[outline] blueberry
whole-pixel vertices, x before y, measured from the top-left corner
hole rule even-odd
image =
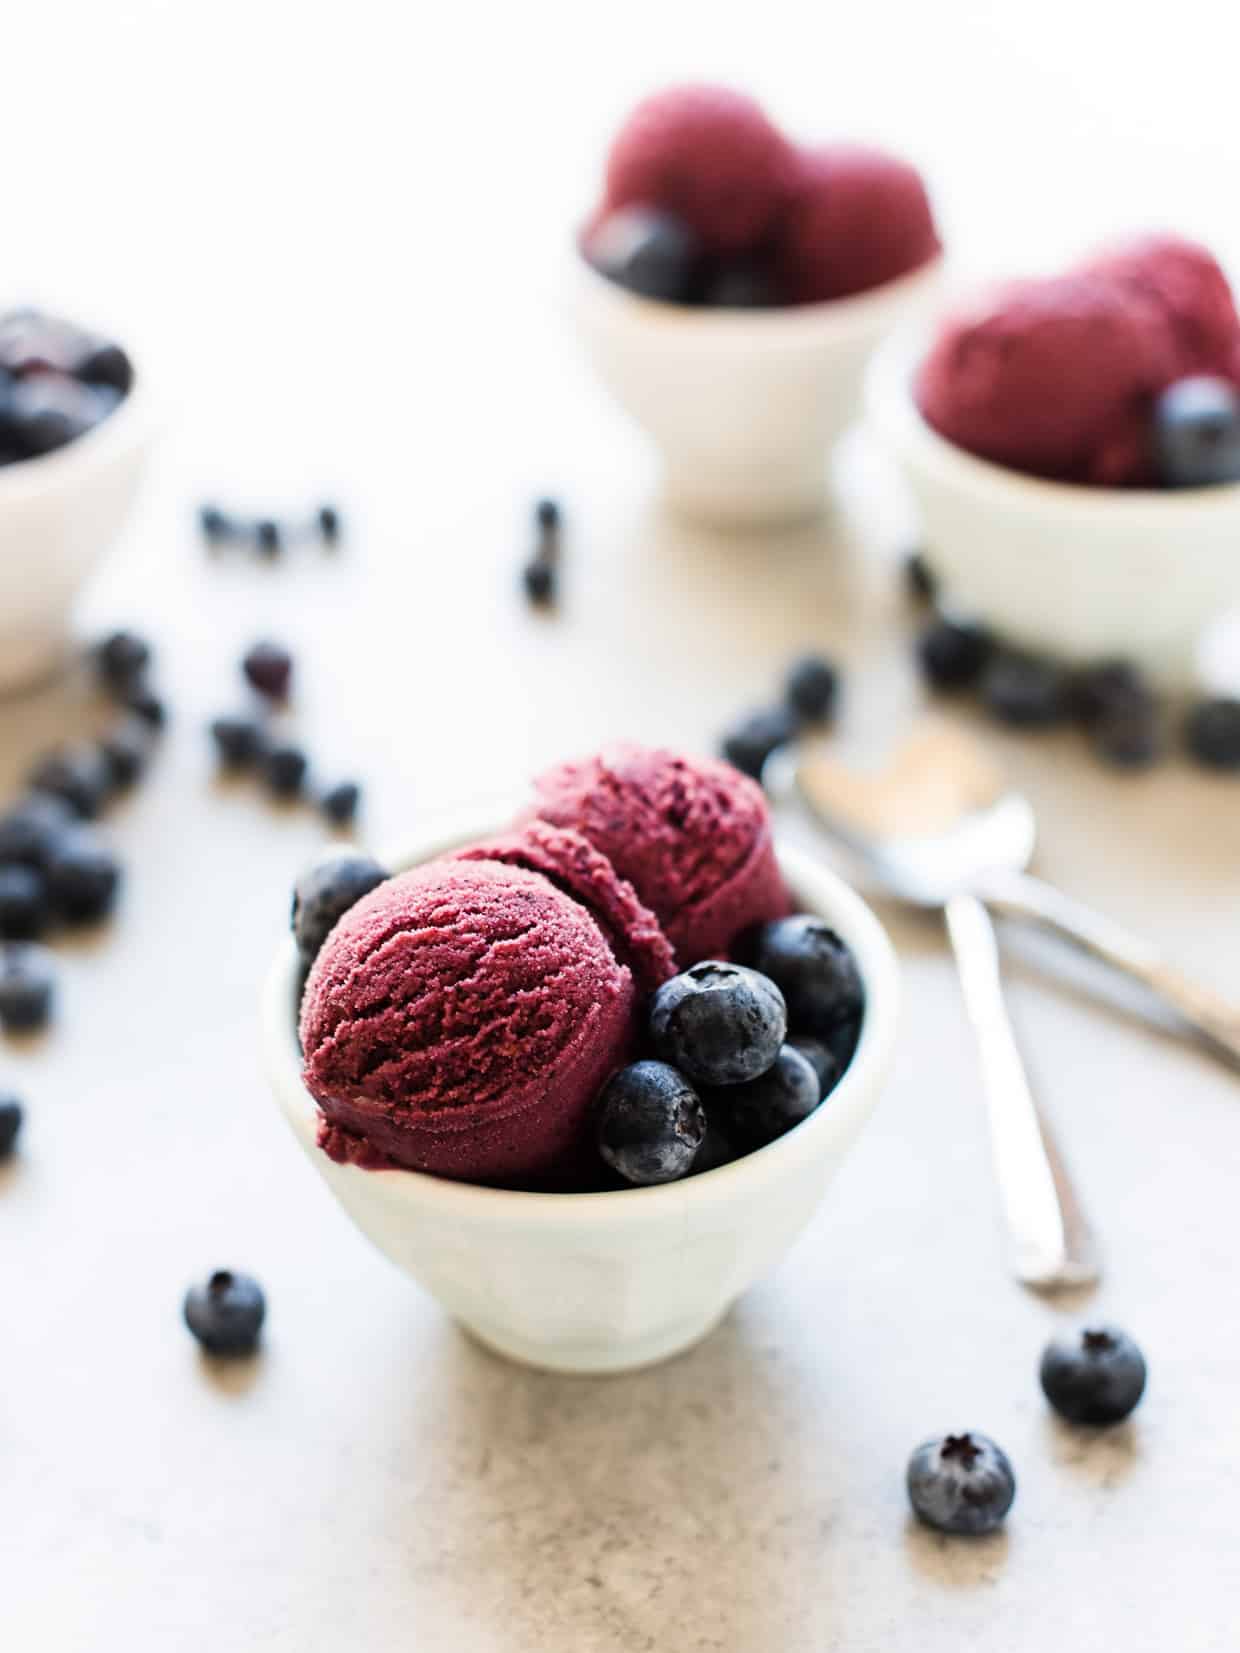
[[[357,783],[345,781],[335,785],[323,793],[319,803],[322,813],[331,824],[339,828],[346,828],[352,825],[358,812],[361,798],[361,788]]]
[[[255,523],[255,536],[258,547],[266,556],[273,557],[280,552],[282,544],[282,535],[279,523],[272,518],[262,518]]]
[[[101,681],[109,688],[124,690],[140,678],[151,662],[152,652],[149,644],[139,634],[119,629],[105,638],[95,651],[95,662]]]
[[[120,345],[110,341],[98,341],[78,363],[75,371],[78,378],[89,384],[105,386],[115,391],[121,396],[127,395],[132,387],[134,375],[131,361]]]
[[[79,818],[90,819],[100,812],[112,788],[111,769],[97,744],[82,743],[51,754],[39,762],[29,776],[31,789],[62,799]]]
[[[783,294],[773,271],[760,260],[742,259],[722,263],[708,271],[701,285],[701,303],[716,308],[744,309],[773,308],[783,303]]]
[[[914,601],[925,604],[933,603],[938,596],[939,581],[924,553],[917,549],[906,555],[903,565],[903,572],[906,589]]]
[[[256,1281],[247,1275],[227,1270],[212,1273],[205,1283],[192,1286],[185,1295],[183,1310],[186,1325],[204,1349],[212,1355],[239,1356],[251,1354],[257,1346],[266,1311],[264,1294]]]
[[[340,513],[337,507],[331,504],[323,504],[318,509],[316,516],[316,524],[319,536],[326,545],[335,545],[340,540],[342,527]]]
[[[1110,1425],[1125,1419],[1139,1403],[1146,1385],[1147,1367],[1139,1347],[1122,1331],[1110,1326],[1084,1329],[1070,1338],[1055,1339],[1046,1346],[1040,1365],[1040,1383],[1049,1402],[1062,1417],[1075,1424]]]
[[[1097,719],[1090,732],[1093,747],[1098,756],[1113,767],[1131,770],[1149,767],[1161,756],[1162,745],[1157,714],[1153,707],[1110,710]]]
[[[7,1158],[13,1153],[23,1123],[24,1111],[18,1099],[10,1095],[0,1094],[0,1161]]]
[[[1054,662],[1013,650],[1002,650],[989,662],[982,677],[981,696],[987,708],[996,719],[1010,726],[1032,730],[1052,727],[1066,719],[1069,703],[1067,674]]]
[[[805,722],[824,722],[830,718],[833,712],[838,692],[839,678],[837,670],[830,660],[821,655],[808,654],[793,662],[785,677],[785,699],[789,707],[799,719]]]
[[[294,889],[291,913],[291,926],[299,949],[304,959],[313,960],[340,918],[364,896],[388,878],[388,873],[373,857],[350,853],[332,857],[310,869],[300,877]]]
[[[835,1058],[839,1068],[841,1076],[851,1063],[859,1042],[861,1027],[861,1015],[844,1018],[825,1034],[825,1042]]]
[[[743,773],[760,782],[764,764],[773,752],[796,738],[799,726],[795,713],[785,705],[755,711],[743,717],[724,734],[720,747],[721,755]]]
[[[1240,699],[1221,697],[1200,701],[1190,709],[1184,728],[1184,737],[1188,750],[1197,761],[1209,768],[1220,770],[1240,770]]]
[[[63,834],[47,867],[47,888],[53,908],[67,922],[75,924],[97,922],[108,916],[115,904],[121,881],[121,867],[115,856],[89,828],[78,828]]]
[[[0,817],[0,863],[16,862],[38,868],[46,867],[59,836],[78,819],[75,811],[61,797],[36,791],[22,799]]]
[[[555,602],[557,594],[557,581],[555,567],[545,556],[535,556],[523,567],[522,578],[527,597],[534,605],[549,606]]]
[[[124,704],[132,713],[151,728],[157,730],[161,729],[166,725],[168,716],[167,707],[163,699],[149,688],[139,685],[132,689],[124,698]]]
[[[649,1021],[650,1033],[657,1054],[695,1081],[714,1086],[735,1084],[756,1078],[773,1064],[786,1035],[787,1019],[783,996],[772,981],[745,966],[719,961],[703,961],[663,984],[652,998]]]
[[[37,457],[61,448],[88,432],[111,412],[119,399],[114,391],[81,383],[69,377],[54,373],[38,373],[23,379],[14,387],[8,421],[9,434],[24,457]]]
[[[646,1060],[621,1069],[606,1083],[595,1104],[595,1132],[599,1152],[604,1161],[630,1184],[647,1185],[668,1182],[688,1174],[707,1132],[706,1115],[698,1095],[683,1074],[662,1062]]]
[[[990,659],[994,646],[993,639],[986,629],[974,623],[941,618],[934,620],[922,633],[917,642],[918,660],[927,682],[936,690],[953,690],[968,687],[977,682]]]
[[[1114,658],[1097,662],[1076,671],[1069,681],[1068,696],[1073,717],[1088,731],[1102,721],[1110,716],[1154,709],[1156,701],[1155,693],[1137,666],[1121,658]]]
[[[0,947],[0,1027],[9,1032],[25,1032],[42,1028],[49,1018],[53,999],[54,979],[51,956],[47,949],[34,942],[17,942]]]
[[[1164,390],[1155,403],[1153,419],[1154,452],[1159,479],[1168,488],[1201,487],[1240,480],[1240,391],[1226,379],[1203,375],[1180,379]]]
[[[108,731],[100,740],[100,749],[109,767],[113,786],[119,789],[133,785],[143,773],[149,756],[149,728],[134,715]]]
[[[753,959],[754,967],[775,982],[787,1003],[789,1022],[794,1032],[829,1040],[834,1028],[858,1018],[863,1007],[864,991],[855,960],[847,945],[825,921],[807,913],[770,922],[758,932]]]
[[[588,261],[604,276],[641,297],[669,302],[685,303],[691,299],[698,277],[700,254],[699,242],[688,226],[671,214],[640,206],[625,207],[607,216],[589,237],[584,250]]]
[[[28,940],[38,938],[47,927],[50,917],[46,882],[40,870],[22,863],[0,863],[0,940]]]
[[[243,675],[257,692],[270,700],[283,701],[288,697],[293,669],[292,655],[284,646],[271,641],[260,641],[249,648],[242,661]]]
[[[541,535],[553,534],[560,529],[562,517],[561,507],[556,499],[549,497],[542,497],[535,503],[535,522]]]
[[[691,1170],[693,1175],[701,1174],[732,1162],[739,1156],[740,1151],[725,1128],[708,1110],[706,1133],[694,1159]]]
[[[928,1525],[946,1533],[978,1536],[999,1528],[1013,1503],[1017,1486],[1011,1463],[1000,1447],[986,1435],[974,1432],[924,1442],[911,1456],[907,1471],[907,1491],[915,1514]]]
[[[211,544],[219,544],[236,536],[238,530],[234,519],[220,507],[212,503],[206,503],[199,507],[198,517],[200,529],[205,539]]]
[[[240,768],[252,764],[262,753],[265,743],[264,727],[257,719],[241,716],[222,716],[213,720],[208,728],[220,761],[229,767]]]
[[[759,1147],[774,1140],[807,1118],[819,1105],[822,1093],[817,1073],[806,1056],[789,1044],[783,1044],[769,1069],[752,1080],[714,1092],[710,1099],[725,1120],[734,1138],[749,1147]]]
[[[278,744],[266,751],[261,758],[261,773],[270,791],[278,798],[287,799],[295,797],[301,792],[309,768],[307,756],[299,747],[291,744]]]
[[[818,1085],[818,1100],[824,1098],[839,1081],[845,1066],[837,1056],[830,1044],[823,1040],[806,1037],[798,1037],[789,1040],[790,1046],[806,1059],[814,1071]]]

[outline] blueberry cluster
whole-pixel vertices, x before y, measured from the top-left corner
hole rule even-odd
[[[914,1513],[926,1524],[947,1534],[978,1536],[993,1532],[1002,1524],[1015,1499],[1016,1481],[1010,1459],[992,1439],[976,1431],[924,1441],[910,1456],[905,1482]],[[1099,1427],[1115,1425],[1130,1415],[1143,1396],[1148,1372],[1142,1351],[1128,1335],[1114,1326],[1088,1326],[1069,1337],[1054,1339],[1043,1351],[1039,1375],[1044,1394],[1054,1410],[1070,1424]]]
[[[199,507],[198,520],[200,531],[208,547],[213,550],[231,547],[253,550],[268,560],[278,558],[287,546],[298,543],[315,543],[333,550],[342,538],[342,517],[338,507],[330,502],[319,505],[308,519],[282,519],[274,515],[249,516],[208,501]]]
[[[838,669],[830,659],[820,653],[808,653],[792,661],[785,675],[780,699],[775,705],[759,708],[744,715],[724,733],[719,750],[724,758],[753,779],[760,780],[765,761],[776,749],[791,742],[806,726],[827,724],[833,718],[838,700],[840,679]]]
[[[1033,731],[1072,726],[1080,728],[1100,760],[1127,771],[1149,767],[1167,751],[1173,709],[1133,663],[1116,657],[1073,669],[1058,661],[1009,646],[982,624],[940,611],[922,630],[916,644],[918,664],[928,685],[938,693],[974,692],[993,719],[1009,727]],[[1201,765],[1219,771],[1240,772],[1240,699],[1217,697],[1196,701],[1182,715],[1180,735],[1184,747]],[[910,593],[923,604],[937,601],[937,583],[923,554],[914,552],[905,562],[905,577]]]
[[[133,383],[133,367],[120,345],[31,307],[0,314],[0,466],[48,454],[86,434],[110,415],[129,392]]]
[[[208,727],[220,767],[232,774],[254,773],[274,799],[287,802],[307,796],[310,780],[310,762],[303,748],[280,731],[278,717],[289,704],[293,677],[293,658],[287,647],[266,639],[251,646],[241,660],[241,673],[255,697],[255,707],[239,713],[217,716]],[[333,827],[346,830],[354,823],[361,801],[360,784],[348,779],[320,790],[317,796],[318,808]]]
[[[557,599],[561,543],[562,513],[557,501],[549,496],[538,500],[533,511],[536,536],[534,549],[522,568],[522,584],[528,600],[535,606],[551,607]]]
[[[775,1140],[809,1116],[838,1084],[856,1049],[864,1006],[864,989],[851,951],[829,926],[812,915],[797,915],[763,925],[744,945],[753,966],[711,959],[697,964],[663,984],[651,1001],[646,1029],[653,1057],[630,1064],[613,1075],[595,1102],[595,1136],[601,1159],[628,1184],[649,1186],[717,1167]]]

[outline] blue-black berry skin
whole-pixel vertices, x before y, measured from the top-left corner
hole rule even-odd
[[[825,921],[811,914],[799,914],[768,923],[758,931],[753,956],[754,968],[775,982],[787,1003],[789,1023],[794,1033],[827,1039],[842,1024],[858,1019],[863,1009],[864,989],[855,959],[844,941]]]
[[[120,345],[112,341],[99,340],[76,365],[75,376],[86,383],[108,387],[124,397],[132,388],[134,372],[131,360]]]
[[[0,817],[0,863],[16,862],[38,868],[45,868],[58,839],[78,818],[76,812],[62,798],[35,791],[21,799]]]
[[[10,1095],[0,1095],[0,1160],[6,1159],[14,1152],[24,1119],[24,1111],[18,1099]]]
[[[258,719],[241,716],[220,716],[210,723],[209,732],[220,762],[228,768],[244,768],[254,763],[262,755],[266,742],[264,726]]]
[[[823,655],[807,654],[794,661],[788,670],[785,681],[785,700],[796,717],[805,722],[824,722],[830,719],[834,711],[839,687],[839,674],[834,664]]]
[[[1062,1417],[1074,1424],[1105,1426],[1120,1422],[1130,1414],[1141,1399],[1146,1385],[1147,1367],[1140,1349],[1127,1334],[1112,1325],[1082,1329],[1073,1336],[1054,1340],[1045,1348],[1040,1365],[1040,1381],[1047,1400]]]
[[[984,628],[976,624],[940,618],[933,621],[922,633],[917,644],[917,656],[923,674],[930,686],[938,690],[949,691],[970,687],[979,680],[994,650],[994,639]]]
[[[289,693],[293,669],[293,658],[288,649],[276,642],[260,641],[249,648],[242,661],[242,670],[246,679],[257,692],[270,700],[284,701]]]
[[[1069,681],[1064,671],[1057,663],[1031,655],[1006,650],[998,653],[987,666],[980,681],[983,703],[997,720],[1010,726],[1029,730],[1050,728],[1065,721],[1069,708]]]
[[[112,779],[110,768],[100,748],[96,744],[82,743],[51,754],[39,762],[29,776],[29,784],[32,789],[62,799],[80,818],[91,819],[100,813],[111,791]]]
[[[742,1151],[717,1117],[708,1110],[706,1133],[693,1161],[691,1172],[696,1176],[730,1163],[740,1156]]]
[[[47,929],[50,918],[50,908],[45,877],[39,869],[22,863],[0,863],[0,941],[37,939]]]
[[[267,787],[275,797],[288,800],[299,795],[304,785],[309,766],[307,757],[299,747],[289,744],[278,744],[263,753],[261,760],[262,775]]]
[[[1114,768],[1130,771],[1147,769],[1162,756],[1163,744],[1157,713],[1153,707],[1143,709],[1135,706],[1131,709],[1110,711],[1098,718],[1090,730],[1090,738],[1095,752],[1102,761]]]
[[[815,1074],[819,1089],[818,1099],[822,1100],[836,1086],[847,1063],[841,1061],[828,1042],[806,1036],[799,1036],[788,1041],[789,1045],[808,1061]]]
[[[1137,711],[1152,711],[1157,703],[1153,689],[1137,666],[1121,658],[1111,658],[1080,668],[1071,676],[1068,691],[1071,712],[1078,723],[1088,731],[1096,727],[1102,720]]]
[[[97,668],[102,682],[110,688],[125,688],[141,677],[149,665],[152,657],[150,645],[139,634],[120,629],[106,637],[98,647],[96,655]]]
[[[816,1071],[806,1056],[790,1044],[783,1044],[770,1068],[753,1080],[712,1092],[711,1103],[720,1111],[733,1138],[750,1148],[760,1147],[778,1138],[810,1116],[819,1105],[823,1090]]]
[[[595,1137],[601,1158],[629,1184],[645,1186],[676,1180],[689,1173],[707,1132],[706,1115],[698,1094],[683,1074],[661,1061],[640,1061],[618,1071],[607,1083],[595,1103]]]
[[[750,778],[760,781],[765,763],[773,752],[797,738],[799,719],[789,706],[781,705],[751,712],[740,719],[725,732],[720,745],[721,756]]]
[[[340,782],[324,792],[320,800],[320,807],[324,816],[334,827],[343,828],[351,827],[356,818],[361,803],[361,788],[356,782]]]
[[[557,599],[557,574],[553,563],[544,556],[535,556],[523,567],[522,578],[526,595],[530,602],[537,606],[551,606]]]
[[[721,263],[706,271],[701,279],[701,303],[711,308],[740,309],[760,309],[776,307],[784,301],[780,285],[768,263],[758,259],[737,259]]]
[[[48,866],[46,875],[49,899],[56,913],[67,923],[93,923],[108,917],[115,905],[121,882],[121,867],[114,854],[89,828],[78,828],[63,835]]]
[[[1220,771],[1240,771],[1240,698],[1219,697],[1200,701],[1190,709],[1184,726],[1184,739],[1190,754],[1203,766]]]
[[[113,787],[123,789],[133,785],[140,779],[149,757],[150,741],[148,727],[135,717],[128,717],[100,738],[100,749],[109,768]]]
[[[255,536],[258,547],[266,556],[276,556],[282,548],[282,532],[279,524],[275,519],[263,518],[255,524]]]
[[[787,1014],[783,996],[772,981],[745,966],[719,961],[703,961],[660,986],[651,1003],[649,1029],[656,1053],[665,1062],[681,1070],[692,1081],[709,1086],[733,1085],[757,1078],[774,1063],[787,1032]]]
[[[137,685],[124,696],[124,704],[138,718],[155,731],[166,727],[168,719],[168,710],[166,702],[156,693],[145,685]]]
[[[543,534],[551,534],[557,532],[561,525],[562,515],[561,508],[557,500],[551,497],[543,497],[536,502],[534,515],[537,528]]]
[[[955,1535],[980,1536],[995,1531],[1003,1522],[1013,1502],[1016,1490],[1015,1475],[1006,1454],[992,1439],[980,1433],[972,1432],[926,1441],[913,1452],[908,1465],[906,1481],[909,1500],[917,1517],[936,1530]]]
[[[212,503],[207,503],[200,506],[198,515],[200,531],[209,544],[219,544],[236,536],[237,526],[231,516],[218,506]]]
[[[323,504],[318,509],[316,516],[316,524],[320,537],[326,545],[335,545],[341,537],[342,527],[339,509],[331,504]]]
[[[337,922],[359,900],[388,878],[388,872],[374,858],[361,854],[345,853],[320,863],[303,874],[295,886],[292,904],[291,925],[298,948],[305,960],[313,960]]]
[[[54,989],[54,974],[51,956],[47,949],[36,943],[11,943],[0,947],[0,1027],[11,1033],[31,1032],[43,1028],[50,1018]]]
[[[1194,488],[1240,481],[1240,391],[1228,380],[1203,374],[1179,380],[1168,387],[1155,402],[1153,418],[1154,449],[1159,479],[1167,488]]]
[[[674,215],[635,205],[612,213],[591,233],[585,249],[587,259],[601,274],[640,297],[684,304],[694,296],[700,270],[700,246],[692,231]]]
[[[246,1275],[222,1269],[214,1273],[204,1282],[191,1287],[184,1298],[183,1311],[185,1323],[206,1352],[219,1356],[245,1356],[256,1350],[266,1313],[265,1297],[257,1281]]]

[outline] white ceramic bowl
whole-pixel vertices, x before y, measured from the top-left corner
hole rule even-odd
[[[131,390],[110,415],[91,431],[52,453],[0,467],[0,693],[19,687],[51,672],[69,651],[71,608],[88,574],[115,540],[134,499],[155,432],[150,390],[139,362]]]
[[[854,951],[866,986],[867,1006],[859,1048],[845,1077],[822,1107],[782,1139],[736,1162],[680,1183],[611,1193],[548,1195],[491,1189],[403,1170],[369,1171],[331,1161],[316,1145],[317,1112],[303,1084],[294,1027],[299,965],[291,938],[281,947],[265,988],[263,1015],[264,1056],[274,1092],[301,1145],[353,1220],[376,1246],[424,1287],[480,1341],[518,1362],[555,1370],[588,1373],[619,1371],[659,1361],[691,1346],[715,1326],[739,1294],[772,1268],[808,1222],[826,1186],[874,1106],[885,1078],[895,1034],[898,995],[897,966],[889,941],[871,911],[835,875],[801,852],[780,848],[780,860],[799,905],[827,918]],[[496,828],[490,816],[467,830],[418,845],[389,865],[410,866]]]
[[[668,500],[687,515],[726,526],[749,527],[802,519],[821,510],[826,498],[829,450],[859,411],[864,367],[875,346],[896,326],[928,310],[941,284],[941,259],[870,292],[824,304],[759,310],[693,308],[642,299],[597,274],[579,254],[572,261],[572,298],[576,324],[599,376],[617,401],[652,438],[663,456]]]
[[[903,472],[918,507],[925,549],[952,604],[987,622],[1008,640],[1079,663],[1122,655],[1171,684],[1189,679],[1198,643],[1220,614],[1240,603],[1240,483],[1192,490],[1122,490],[1069,485],[1032,478],[975,457],[939,436],[922,417],[912,393],[913,378],[930,340],[921,333],[896,335],[877,352],[866,379],[868,422]]]

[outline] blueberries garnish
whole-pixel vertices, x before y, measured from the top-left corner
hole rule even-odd
[[[152,656],[150,645],[140,636],[132,632],[121,630],[110,634],[98,647],[95,657],[99,675],[104,684],[113,689],[124,690],[140,678],[149,666]]]
[[[293,667],[292,654],[280,644],[269,641],[262,641],[253,645],[244,656],[242,663],[243,674],[254,689],[266,698],[277,701],[285,701],[289,692]]]
[[[621,1069],[606,1084],[595,1104],[595,1133],[600,1156],[629,1183],[647,1186],[681,1178],[690,1170],[707,1131],[707,1120],[700,1098],[683,1074],[665,1063],[646,1060]]]
[[[316,515],[316,525],[320,537],[325,545],[334,545],[339,541],[341,534],[341,518],[338,508],[331,504],[323,504],[318,509]]]
[[[219,1356],[241,1356],[251,1354],[257,1346],[266,1311],[264,1295],[257,1281],[246,1275],[221,1269],[212,1274],[205,1283],[192,1286],[185,1296],[183,1310],[185,1323],[206,1352]]]
[[[26,1032],[41,1029],[49,1019],[54,991],[54,976],[50,954],[47,949],[34,942],[17,942],[0,946],[0,1025],[6,1032]]]
[[[833,663],[822,655],[808,654],[795,661],[789,669],[785,682],[785,696],[788,706],[798,718],[806,722],[824,722],[830,718],[834,710],[839,684],[839,675]]]
[[[53,908],[66,922],[77,924],[97,922],[108,916],[115,904],[121,881],[121,868],[115,856],[89,828],[79,828],[66,833],[60,839],[47,867],[47,889]]]
[[[222,716],[213,720],[208,728],[220,761],[230,767],[241,768],[253,763],[263,751],[266,737],[263,725],[257,719],[241,716]]]
[[[640,297],[669,302],[687,302],[692,298],[699,271],[700,248],[696,237],[686,224],[671,214],[634,205],[609,214],[591,233],[584,248],[587,259],[599,273]]]
[[[758,1077],[773,1065],[788,1029],[784,998],[772,980],[744,966],[720,961],[703,961],[665,983],[657,990],[651,1005],[649,1027],[655,1050],[662,1060],[680,1069],[689,1079],[710,1086],[738,1084]]]
[[[973,623],[940,618],[932,622],[920,636],[917,646],[918,659],[925,678],[932,687],[942,690],[962,689],[977,682],[991,657],[994,647],[993,636],[983,627]]]
[[[356,782],[340,782],[324,792],[320,800],[320,807],[325,818],[335,827],[344,828],[352,825],[358,812],[361,796],[361,788]]]
[[[1072,1337],[1052,1340],[1043,1351],[1039,1378],[1045,1395],[1056,1411],[1070,1423],[1102,1426],[1116,1423],[1127,1417],[1139,1402],[1145,1389],[1147,1373],[1145,1360],[1138,1346],[1123,1331],[1110,1326],[1084,1329]]]
[[[863,1008],[864,991],[857,965],[849,948],[824,920],[807,913],[769,922],[758,931],[753,954],[754,968],[777,984],[787,1004],[789,1022],[795,1034],[806,1034],[829,1041],[834,1029],[857,1020]]]
[[[982,699],[988,710],[1000,721],[1014,727],[1029,729],[1049,728],[1063,721],[1069,706],[1067,675],[1057,663],[1033,655],[1003,649],[986,665],[981,684]]]
[[[555,566],[543,556],[537,554],[523,567],[522,578],[525,591],[530,602],[538,606],[551,606],[557,597],[557,578]]]
[[[388,873],[374,858],[361,854],[347,853],[330,858],[308,870],[296,883],[292,902],[291,925],[300,952],[305,960],[312,961],[339,919],[359,900],[389,877]]]
[[[14,1151],[24,1118],[24,1111],[21,1103],[16,1097],[9,1095],[0,1095],[0,1161],[8,1158]]]
[[[928,604],[937,599],[939,582],[937,577],[923,552],[916,550],[907,554],[903,564],[903,572],[906,589],[916,602]]]
[[[261,518],[255,525],[255,539],[259,548],[265,555],[273,557],[279,553],[282,545],[282,534],[280,524],[273,518]]]
[[[309,767],[308,760],[302,749],[292,744],[276,744],[261,755],[260,764],[263,777],[270,791],[278,798],[291,799],[301,792]]]
[[[94,818],[100,811],[112,787],[111,770],[100,748],[95,744],[82,743],[51,754],[39,762],[29,776],[29,783],[32,789],[61,799],[82,819]]]
[[[1011,1463],[1000,1447],[986,1435],[974,1432],[927,1441],[913,1452],[907,1468],[907,1490],[913,1510],[923,1522],[948,1534],[980,1536],[1000,1527],[1014,1500],[1016,1483]]]
[[[822,1094],[818,1074],[806,1055],[788,1043],[779,1049],[773,1065],[754,1079],[716,1091],[711,1098],[712,1106],[718,1108],[732,1136],[748,1147],[759,1147],[776,1139],[808,1117],[818,1107]]]
[[[1185,723],[1184,737],[1187,748],[1196,760],[1207,767],[1218,770],[1240,770],[1240,699],[1220,697],[1201,701],[1191,708]]]
[[[18,862],[0,864],[0,940],[29,940],[38,938],[47,927],[50,916],[47,887],[43,874],[34,867]]]
[[[1167,488],[1191,488],[1240,481],[1240,391],[1228,380],[1206,375],[1184,378],[1170,385],[1155,402],[1153,421],[1154,452],[1160,482]]]
[[[787,704],[755,711],[742,718],[724,734],[720,748],[722,756],[743,773],[760,782],[764,764],[775,750],[793,741],[798,733],[799,720]]]

